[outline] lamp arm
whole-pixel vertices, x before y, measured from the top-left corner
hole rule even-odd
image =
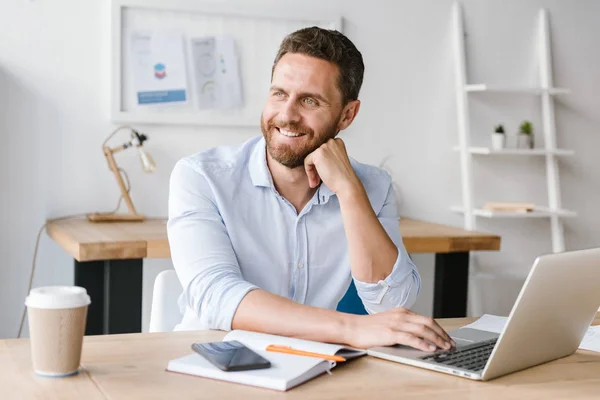
[[[106,146],[103,146],[103,153],[104,153],[110,168],[113,173],[114,174],[118,184],[123,198],[131,214],[137,214],[134,206],[124,181],[122,177],[113,155],[115,151]]]
[[[131,126],[127,125],[122,125],[124,126],[120,126],[113,131],[105,140],[102,145],[103,149],[105,148],[107,143],[115,134],[124,129],[128,129],[132,131],[134,131],[134,130]]]
[[[127,144],[126,144],[112,148],[107,147],[109,146],[104,146],[103,149],[105,153],[107,149],[113,154],[121,151],[127,149],[125,148],[131,147]]]

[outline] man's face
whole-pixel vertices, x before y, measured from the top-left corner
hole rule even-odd
[[[305,157],[337,134],[342,113],[342,96],[336,84],[339,72],[338,67],[334,64],[324,60],[297,53],[287,53],[278,62],[274,71],[269,96],[261,117],[261,128],[266,141],[268,153],[273,159],[289,168],[295,168],[303,165]]]

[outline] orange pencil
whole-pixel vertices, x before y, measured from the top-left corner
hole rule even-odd
[[[322,354],[318,353],[296,350],[288,346],[276,345],[269,345],[266,349],[266,351],[284,353],[311,357],[320,358],[327,360],[339,362],[344,362],[347,360],[343,357],[339,356]]]

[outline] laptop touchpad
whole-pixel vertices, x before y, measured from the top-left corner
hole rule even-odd
[[[472,344],[472,343],[485,341],[500,337],[499,334],[491,332],[468,328],[463,328],[452,331],[448,333],[457,344],[457,346]]]

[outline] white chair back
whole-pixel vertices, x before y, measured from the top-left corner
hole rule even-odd
[[[179,308],[178,299],[183,290],[181,285],[174,270],[167,270],[159,273],[156,278],[154,285],[152,303],[150,319],[149,332],[164,332],[173,331],[174,327],[182,321],[182,315]]]

